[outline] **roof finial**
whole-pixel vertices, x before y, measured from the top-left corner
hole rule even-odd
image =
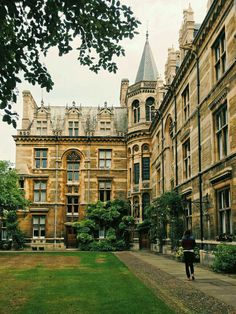
[[[147,42],[148,40],[149,35],[148,28],[149,20],[148,22],[147,20],[147,24],[146,37]]]
[[[41,88],[41,107],[45,106],[44,105],[44,98],[43,95],[44,97],[43,92],[43,88]]]

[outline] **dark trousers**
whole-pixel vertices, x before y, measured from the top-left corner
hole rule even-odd
[[[185,264],[186,274],[189,279],[190,277],[190,276],[194,274],[194,268],[193,264],[194,260],[194,253],[192,252],[184,252],[184,256]]]

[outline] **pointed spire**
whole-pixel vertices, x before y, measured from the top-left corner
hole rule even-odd
[[[146,32],[146,40],[142,56],[139,66],[136,78],[135,83],[142,81],[154,81],[157,79],[158,73],[154,59],[152,53],[149,43],[149,39],[148,41],[149,36],[148,29]]]

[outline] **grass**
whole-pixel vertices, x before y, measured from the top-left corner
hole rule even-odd
[[[80,313],[84,314],[91,313],[95,314],[104,313],[114,314],[151,313],[174,313],[160,300],[141,282],[111,253],[81,252],[53,253],[28,253],[0,253],[0,313],[28,314],[63,313]]]

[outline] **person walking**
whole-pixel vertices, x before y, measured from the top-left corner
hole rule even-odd
[[[182,244],[184,255],[185,267],[186,273],[188,280],[195,280],[194,271],[194,264],[193,266],[194,260],[194,248],[196,245],[195,239],[194,238],[191,233],[191,230],[186,230],[182,239]]]

